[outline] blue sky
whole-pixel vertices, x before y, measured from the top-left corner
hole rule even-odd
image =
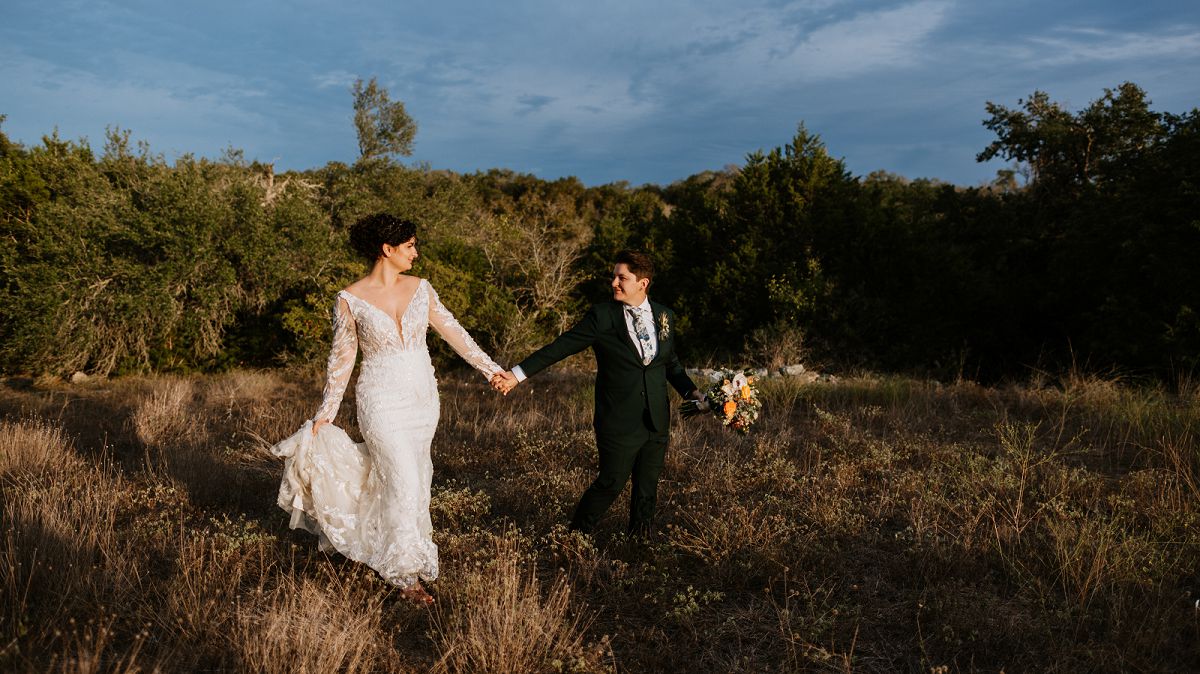
[[[356,77],[376,77],[419,123],[412,161],[463,172],[499,167],[554,178],[574,174],[590,185],[622,180],[665,184],[698,172],[744,162],[745,154],[786,144],[801,121],[859,176],[877,169],[969,185],[990,179],[1003,164],[977,164],[973,158],[992,138],[981,124],[986,100],[1012,106],[1038,88],[1076,110],[1126,80],[1145,88],[1156,110],[1181,113],[1200,106],[1200,4],[1193,0],[968,2],[964,0],[558,2],[523,0],[504,2],[318,2],[309,0],[224,2],[3,0],[0,24],[0,113],[9,116],[2,129],[13,139],[31,145],[56,127],[63,138],[87,138],[99,150],[106,125],[121,126],[170,159],[185,152],[214,157],[230,146],[282,170],[310,168],[357,157],[349,88]]]

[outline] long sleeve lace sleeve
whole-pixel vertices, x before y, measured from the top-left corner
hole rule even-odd
[[[432,285],[428,285],[429,299],[429,323],[448,344],[465,360],[473,367],[489,378],[495,374],[504,371],[477,344],[470,335],[459,323],[452,314],[441,302]]]
[[[327,374],[322,403],[313,420],[334,420],[338,411],[356,360],[358,345],[357,331],[353,315],[346,300],[340,297],[335,302],[332,319],[333,327],[333,342],[327,365]]]

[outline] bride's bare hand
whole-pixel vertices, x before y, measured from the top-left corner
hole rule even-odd
[[[313,424],[313,428],[312,432],[314,436],[317,435],[319,428],[324,425],[325,425],[331,422],[323,419],[321,420],[316,420]]]

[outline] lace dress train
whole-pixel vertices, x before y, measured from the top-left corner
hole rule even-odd
[[[440,301],[432,286],[422,278],[399,324],[389,314],[345,290],[338,293],[333,312],[334,343],[329,357],[323,401],[313,420],[334,420],[361,346],[363,358],[355,391],[359,425],[365,442],[357,443],[332,423],[323,426],[315,437],[312,433],[312,421],[271,450],[286,460],[277,503],[291,515],[290,526],[317,534],[322,550],[333,549],[374,569],[387,581],[405,588],[420,579],[433,580],[438,576],[438,558],[429,513],[432,466],[429,448],[440,416],[438,391],[425,337],[431,326],[471,365],[489,378],[502,369],[484,353]]]

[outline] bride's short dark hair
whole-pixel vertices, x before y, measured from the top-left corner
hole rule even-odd
[[[352,249],[371,263],[382,256],[382,245],[387,244],[393,246],[398,246],[416,237],[416,224],[411,221],[400,218],[387,213],[378,213],[362,217],[352,225],[349,232],[349,242]]]
[[[643,278],[652,280],[654,273],[654,265],[649,255],[641,252],[626,249],[619,252],[615,257],[614,264],[625,264],[631,273],[640,279]]]

